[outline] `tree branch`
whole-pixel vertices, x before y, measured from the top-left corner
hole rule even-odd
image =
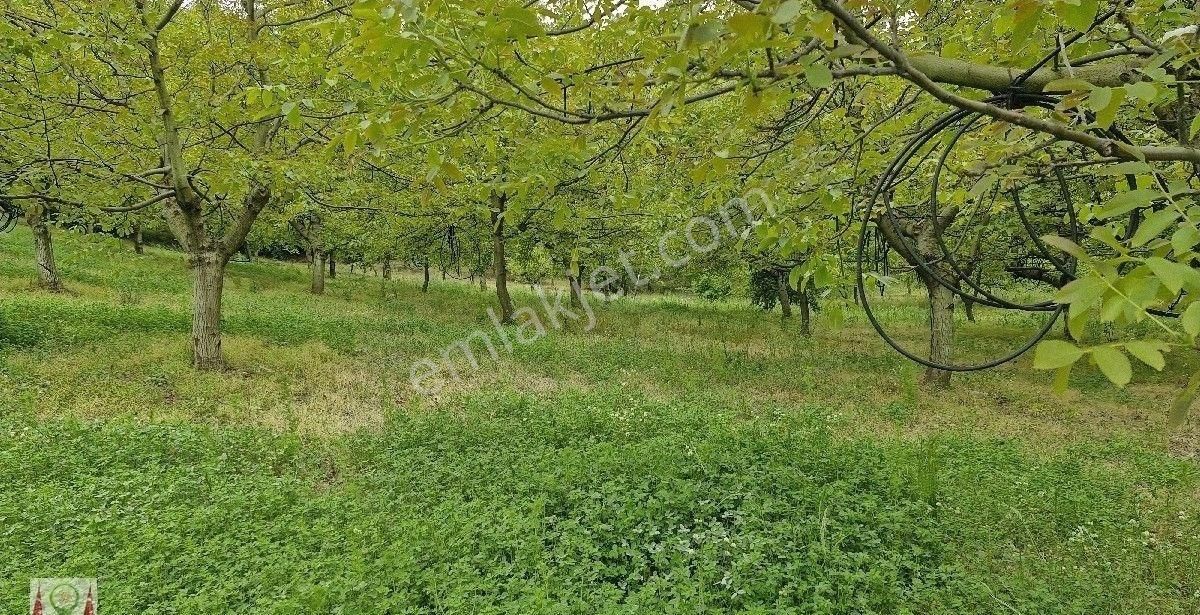
[[[988,116],[1008,123],[1051,135],[1061,140],[1074,142],[1094,150],[1104,156],[1112,156],[1128,159],[1142,158],[1161,161],[1176,160],[1200,163],[1200,150],[1185,147],[1131,146],[1113,140],[1073,129],[1065,124],[1036,118],[1021,112],[966,98],[946,90],[920,69],[902,52],[879,40],[853,15],[835,0],[815,0],[818,7],[833,14],[836,19],[867,45],[878,52],[896,66],[904,77],[946,104]]]

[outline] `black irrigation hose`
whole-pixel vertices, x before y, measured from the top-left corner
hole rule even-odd
[[[16,207],[9,201],[0,201],[0,233],[6,233],[12,230],[16,224],[20,214]]]
[[[916,167],[903,178],[897,177],[921,148],[949,127],[969,118],[946,146],[935,169],[934,182],[930,195],[931,221],[937,223],[937,182],[950,151],[963,135],[982,115],[957,109],[938,120],[911,140],[881,176],[864,212],[856,256],[856,290],[863,301],[863,308],[872,326],[888,345],[914,362],[933,368],[949,371],[975,371],[993,368],[1021,356],[1045,337],[1063,313],[1065,307],[1047,302],[1023,306],[997,297],[963,274],[964,270],[953,256],[940,233],[935,233],[943,259],[979,295],[966,293],[954,283],[946,280],[901,233],[895,233],[904,251],[931,280],[961,298],[977,303],[1024,311],[1050,311],[1050,316],[1039,330],[1018,349],[999,358],[975,365],[957,365],[939,364],[906,350],[887,333],[871,308],[864,281],[863,270],[867,232],[870,227],[871,215],[884,192],[889,192],[917,171]],[[1010,108],[1040,107],[1052,109],[1058,101],[1057,97],[1020,91],[1018,87],[1060,52],[1117,14],[1117,6],[1097,17],[1085,31],[1078,32],[1015,79],[1007,95],[989,97],[985,102]],[[1034,237],[1034,247],[1070,279],[1074,279],[1074,267],[1059,267],[1064,264],[1054,258],[1033,229],[1019,198],[1014,198],[1014,203],[1026,232]],[[1067,186],[1060,171],[1058,178],[1069,213],[1072,237],[1078,239],[1080,231]],[[890,221],[896,221],[891,198],[883,198],[883,214]],[[1107,135],[1129,142],[1120,132],[1112,128]]]
[[[938,233],[935,237],[943,256],[941,260],[950,264],[959,279],[963,279],[979,295],[969,295],[961,290],[955,283],[948,281],[927,263],[922,260],[919,253],[913,253],[921,269],[940,285],[966,300],[970,300],[986,306],[1025,311],[1052,311],[1055,303],[1048,301],[1028,305],[1011,302],[997,297],[969,278],[962,267],[952,255],[942,236]],[[938,201],[937,196],[939,179],[949,154],[962,136],[982,115],[974,114],[970,121],[965,122],[946,145],[934,173],[930,199],[931,215],[936,219]],[[1002,102],[1012,105],[1052,108],[1056,99],[1044,95],[1018,94],[988,99],[991,103]],[[1014,203],[1028,234],[1033,237],[1035,246],[1041,256],[1057,264],[1057,259],[1049,252],[1029,223],[1022,204],[1017,198]],[[1056,170],[1070,217],[1073,241],[1080,242],[1079,226],[1071,201],[1069,190],[1060,170]],[[1064,267],[1059,270],[1073,280],[1074,273]],[[1116,136],[1105,131],[1099,131],[1107,137]]]
[[[946,162],[948,152],[953,148],[961,134],[979,118],[978,113],[962,110],[957,110],[943,117],[913,138],[897,158],[892,161],[877,187],[867,212],[872,211],[881,193],[880,187],[887,184],[889,192],[901,181],[893,179],[899,169],[903,169],[921,148],[943,131],[964,119],[974,115],[946,146],[946,150],[939,159],[934,178],[935,182],[930,199],[932,219],[936,220],[937,198],[936,181]],[[973,288],[982,295],[971,295],[963,291],[953,282],[947,280],[901,235],[899,239],[905,252],[915,260],[918,268],[941,286],[962,298],[985,306],[1030,311],[1053,311],[1053,304],[1032,307],[1014,303],[997,297],[972,283]],[[949,253],[948,248],[939,237],[939,242],[943,257],[954,268],[961,278],[963,269]],[[989,98],[988,103],[1012,102],[1014,96],[1008,95]],[[1018,97],[1028,97],[1036,103],[1047,104],[1045,95],[1017,95]],[[890,199],[884,199],[885,214],[893,219],[897,217],[892,209]]]
[[[987,300],[981,300],[976,297],[969,298],[985,306],[1026,311],[1052,311],[1055,304],[1051,301],[1046,301],[1035,304],[1019,304],[997,297],[972,280],[958,261],[953,257],[952,252],[946,243],[942,233],[935,233],[935,238],[942,253],[942,261],[950,265],[957,277],[965,282],[976,292]],[[936,219],[938,215],[938,203],[939,181],[949,155],[964,133],[973,126],[982,116],[976,114],[970,121],[964,122],[944,148],[933,173],[929,202],[931,219]],[[952,290],[957,290],[957,285],[947,283],[930,267],[927,272],[934,274],[940,285]],[[963,298],[967,298],[966,293],[959,293]],[[916,258],[920,259],[920,253],[915,253]]]
[[[1039,254],[1054,266],[1059,273],[1068,276],[1068,279],[1073,279],[1075,274],[1075,267],[1069,263],[1065,263],[1049,251],[1047,247],[1030,222],[1020,199],[1019,190],[1012,190],[1012,196],[1015,207],[1022,224],[1033,243]],[[1072,220],[1072,230],[1076,231],[1074,235],[1078,236],[1078,227]],[[1068,203],[1069,210],[1073,209],[1073,205]]]
[[[864,265],[866,248],[865,240],[872,218],[872,214],[884,193],[892,190],[899,182],[898,177],[919,150],[948,128],[978,113],[963,110],[955,110],[936,121],[929,127],[912,138],[902,151],[889,165],[877,183],[868,206],[864,211],[856,258],[856,288],[869,322],[884,341],[905,357],[926,367],[954,372],[978,371],[991,368],[1013,360],[1027,352],[1047,335],[1065,310],[1064,305],[1053,306],[1046,321],[1036,333],[1017,349],[1001,357],[981,363],[969,365],[941,364],[922,357],[908,350],[892,337],[878,320],[865,289]],[[938,274],[930,264],[919,256],[919,251],[899,233],[904,253],[913,257],[919,269],[937,283],[959,296],[985,305],[1012,303],[1003,301],[979,300],[977,296],[968,295]],[[1013,103],[1020,100],[1046,104],[1048,96],[1015,93],[987,99],[989,103]],[[896,217],[889,198],[883,198],[884,214],[894,221]],[[946,163],[944,154],[938,162],[938,171]],[[952,150],[956,137],[946,148]],[[931,198],[936,200],[936,188]],[[936,201],[931,205],[936,212]],[[967,126],[975,123],[973,117]]]
[[[998,358],[971,365],[941,364],[922,357],[903,347],[885,329],[872,308],[865,287],[864,266],[866,254],[866,239],[874,211],[881,201],[883,210],[879,215],[893,222],[899,219],[887,194],[915,174],[916,168],[929,158],[932,150],[921,158],[911,171],[905,171],[918,152],[942,133],[958,125],[952,137],[945,144],[934,171],[929,201],[931,221],[936,224],[938,213],[938,181],[949,156],[961,138],[983,116],[979,113],[959,109],[946,114],[912,138],[891,162],[877,183],[868,206],[864,211],[856,254],[856,289],[869,321],[881,338],[900,354],[926,367],[954,372],[980,371],[1014,360],[1030,350],[1048,334],[1066,308],[1051,301],[1028,304],[1015,303],[996,296],[967,275],[940,233],[934,233],[942,257],[937,261],[946,263],[974,292],[966,292],[956,283],[945,278],[902,233],[895,234],[902,252],[912,260],[923,276],[962,299],[986,306],[1029,312],[1046,312],[1050,315],[1040,329],[1016,350]],[[1064,262],[1053,254],[1038,235],[1018,194],[1014,190],[1013,203],[1026,233],[1031,237],[1034,249],[1068,280],[1075,280],[1075,262]],[[1053,109],[1059,99],[1055,96],[1013,91],[988,98],[985,102],[1016,108],[1036,107]],[[1067,181],[1060,169],[1054,171],[1066,206],[1071,238],[1079,243],[1082,231]],[[1099,135],[1126,143],[1130,142],[1117,128],[1095,129]],[[1148,309],[1151,314],[1168,317],[1179,316],[1169,310]],[[1013,82],[1018,84],[1032,74],[1035,67]],[[1126,175],[1131,188],[1136,187],[1136,178]],[[1165,180],[1155,172],[1156,181],[1161,185]]]

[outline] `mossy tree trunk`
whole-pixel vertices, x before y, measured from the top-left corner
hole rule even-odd
[[[322,295],[325,290],[326,255],[322,249],[318,246],[314,246],[312,250],[312,266],[311,293],[317,295]]]
[[[222,349],[221,319],[224,273],[227,257],[213,251],[206,251],[196,254],[189,254],[188,258],[193,274],[193,310],[192,333],[193,365],[199,369],[220,369],[224,364]]]
[[[811,323],[811,299],[810,290],[806,288],[801,293],[799,305],[801,320],[801,325],[800,329],[801,335],[806,337],[811,336],[812,332]]]
[[[26,220],[32,232],[34,242],[37,273],[37,283],[40,288],[53,292],[64,292],[64,286],[57,269],[53,247],[52,236],[44,205],[37,203],[29,206],[26,212]]]
[[[877,219],[877,227],[891,247],[915,268],[927,291],[929,314],[929,345],[928,360],[936,364],[949,365],[953,363],[954,315],[955,293],[918,265],[922,263],[941,279],[950,283],[956,283],[960,281],[954,271],[944,263],[937,239],[939,235],[957,214],[957,209],[949,208],[936,217],[929,217],[917,220]],[[922,383],[933,388],[946,388],[951,380],[952,372],[928,366],[922,376]]]
[[[496,293],[501,311],[501,321],[506,324],[513,322],[515,308],[507,287],[507,271],[505,225],[506,197],[498,193],[493,192],[491,197],[492,203],[491,217],[493,241],[493,263],[495,271],[495,279]]]
[[[953,346],[955,330],[954,315],[955,293],[933,280],[927,280],[926,284],[929,300],[930,335],[929,358],[931,362],[947,365],[953,362]],[[923,383],[938,388],[943,388],[949,385],[952,372],[928,367],[921,378]]]
[[[778,300],[781,306],[782,316],[785,319],[790,319],[792,316],[792,311],[791,300],[789,291],[786,271],[777,269],[776,274]]]
[[[567,272],[568,291],[570,299],[570,305],[577,308],[583,306],[583,297],[582,299],[583,285],[584,267],[581,263],[576,265],[569,265]]]

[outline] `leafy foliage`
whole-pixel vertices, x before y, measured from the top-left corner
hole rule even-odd
[[[733,292],[732,285],[726,277],[721,275],[711,274],[701,276],[695,283],[694,289],[695,293],[706,300],[715,302],[728,298]]]

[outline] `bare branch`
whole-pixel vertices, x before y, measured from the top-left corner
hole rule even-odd
[[[154,28],[152,33],[157,34],[162,31],[168,26],[182,6],[184,0],[175,0]]]

